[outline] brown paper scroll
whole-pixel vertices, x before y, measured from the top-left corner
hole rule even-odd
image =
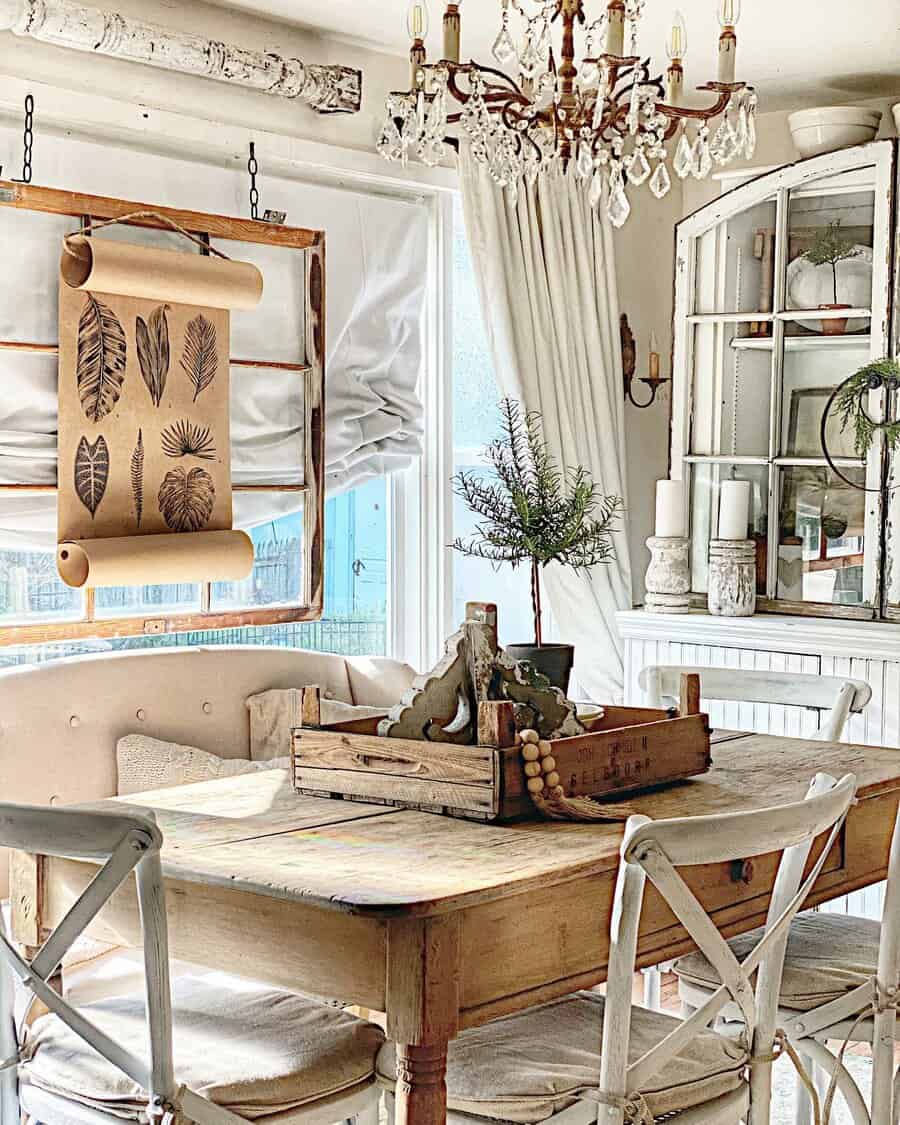
[[[154,301],[227,309],[249,310],[257,306],[262,296],[263,280],[260,271],[253,264],[208,256],[146,247],[79,235],[67,239],[61,262],[61,277],[70,288],[98,293],[114,294]]]
[[[58,570],[63,581],[74,586],[110,586],[241,579],[252,570],[252,545],[246,535],[232,532],[229,399],[230,308],[250,308],[261,298],[262,278],[255,266],[228,260],[78,236],[67,239],[62,251],[59,314],[59,439]]]
[[[132,585],[135,571],[151,574],[153,584],[169,584],[207,581],[212,573],[221,581],[242,580],[252,571],[254,554],[252,540],[242,531],[222,531],[185,535],[160,535],[90,540],[59,544],[57,559],[59,574],[69,587],[114,587]]]

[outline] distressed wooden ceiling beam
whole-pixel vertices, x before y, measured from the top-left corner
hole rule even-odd
[[[319,114],[356,113],[361,109],[362,74],[359,70],[335,65],[316,65],[173,30],[98,8],[88,7],[66,0],[0,0],[0,29],[49,44],[208,78],[306,102]]]

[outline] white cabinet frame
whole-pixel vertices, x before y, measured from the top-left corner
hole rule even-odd
[[[897,142],[881,141],[785,166],[745,183],[688,217],[678,225],[676,243],[671,478],[684,481],[686,510],[690,510],[690,482],[694,464],[756,466],[768,473],[768,569],[762,609],[798,614],[871,618],[887,611],[883,561],[885,515],[880,491],[867,492],[862,607],[777,601],[779,494],[780,473],[785,467],[824,464],[824,460],[781,456],[782,402],[786,322],[823,317],[821,311],[787,311],[785,294],[790,200],[809,192],[817,195],[874,191],[874,236],[871,310],[848,310],[838,315],[871,317],[869,357],[875,360],[891,354],[900,326],[891,333],[892,289],[893,208],[897,157]],[[772,323],[772,335],[764,340],[749,338],[739,346],[772,352],[770,427],[767,455],[693,454],[692,431],[701,424],[714,434],[721,434],[722,349],[716,338],[716,367],[712,372],[705,417],[695,417],[694,386],[694,326],[706,324],[723,327],[752,321]],[[775,201],[776,251],[772,312],[737,312],[725,309],[727,222],[771,199]],[[876,442],[865,465],[867,488],[879,488],[886,466],[881,442]],[[886,407],[881,393],[871,396],[870,409],[875,417]],[[725,310],[718,312],[698,312],[698,287],[705,301],[699,307]],[[861,467],[861,462],[850,459],[837,462],[843,467]],[[788,349],[803,347],[802,338],[789,338]],[[715,536],[717,515],[713,513],[711,532]],[[712,231],[715,238],[700,241]]]

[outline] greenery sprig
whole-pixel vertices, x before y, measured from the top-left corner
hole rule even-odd
[[[884,387],[895,392],[900,386],[900,364],[893,360],[885,358],[866,365],[844,382],[835,393],[823,421],[822,433],[824,438],[826,417],[833,412],[840,421],[842,433],[851,430],[857,455],[862,459],[866,458],[879,431],[883,434],[888,450],[893,451],[900,445],[900,419],[889,419],[883,422],[875,422],[868,413],[866,399],[870,391],[875,391]]]
[[[498,566],[506,563],[515,568],[526,562],[531,568],[536,645],[542,644],[540,570],[553,562],[581,571],[615,559],[611,533],[624,510],[620,497],[604,496],[582,466],[562,472],[549,451],[543,433],[541,414],[526,411],[518,401],[507,398],[500,405],[502,435],[483,451],[494,479],[486,479],[482,471],[462,471],[453,478],[454,491],[480,520],[468,539],[456,538],[453,549],[469,557],[484,559]]]

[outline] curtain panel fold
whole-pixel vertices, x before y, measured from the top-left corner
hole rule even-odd
[[[533,188],[521,187],[516,203],[492,180],[486,166],[473,159],[464,145],[460,153],[460,174],[465,220],[496,374],[504,394],[521,400],[529,410],[541,411],[547,445],[564,470],[583,464],[603,493],[627,498],[619,313],[612,230],[589,204],[587,189],[568,174],[541,178]],[[616,561],[583,574],[552,564],[543,572],[549,601],[562,640],[576,645],[576,677],[594,701],[611,702],[621,699],[624,685],[623,648],[615,620],[616,611],[631,608],[631,572],[627,535],[622,524],[614,537]]]

